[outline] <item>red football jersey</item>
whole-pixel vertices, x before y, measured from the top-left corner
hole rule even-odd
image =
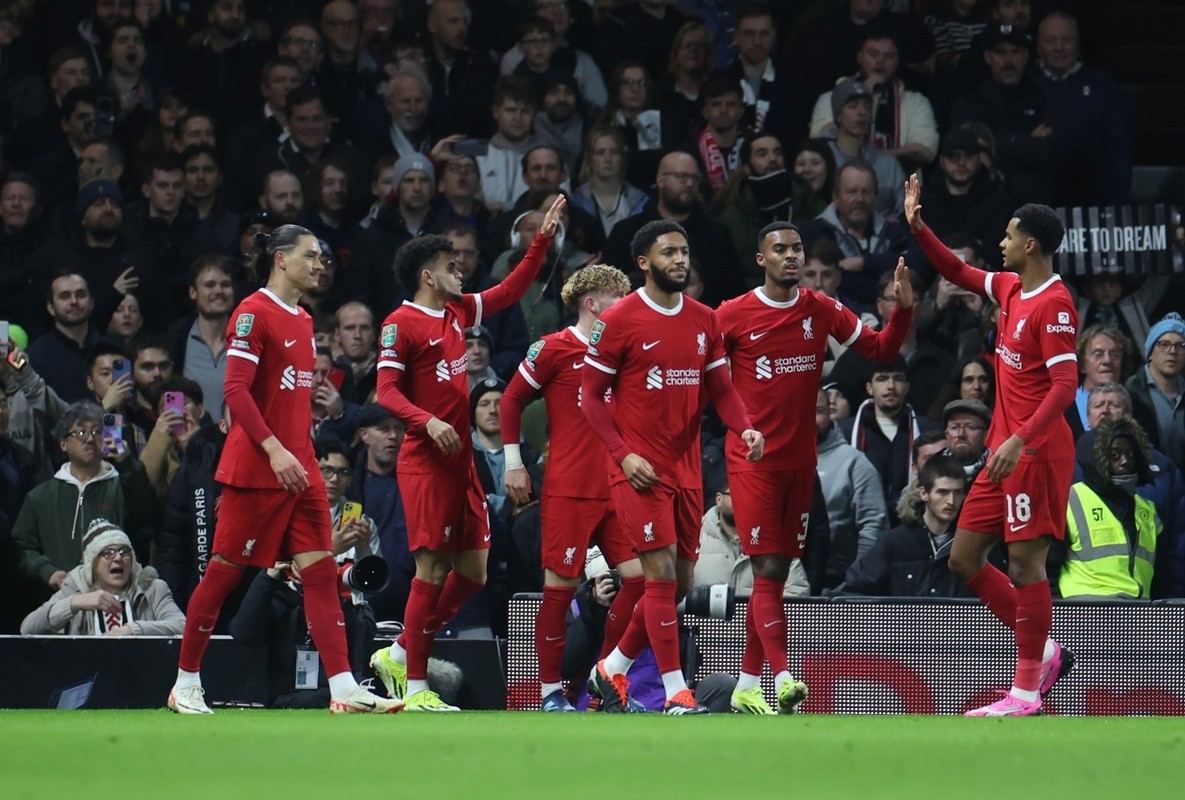
[[[246,359],[257,366],[249,391],[269,430],[305,466],[310,484],[321,483],[322,479],[312,445],[311,395],[315,353],[312,318],[303,308],[287,305],[271,291],[262,289],[250,295],[238,306],[227,327],[227,357]],[[215,476],[218,482],[238,487],[275,489],[278,485],[267,455],[250,439],[241,425],[232,425]]]
[[[380,331],[377,370],[378,401],[406,424],[408,432],[399,452],[398,471],[405,473],[436,473],[442,470],[461,470],[466,476],[472,453],[465,329],[481,323],[481,300],[479,295],[465,294],[460,301],[450,303],[438,311],[406,301],[385,319]],[[456,430],[462,444],[459,452],[446,457],[426,433],[425,424],[432,416],[448,423]],[[392,395],[397,389],[414,408],[408,408]]]
[[[751,463],[746,460],[748,448],[732,430],[727,433],[726,454],[730,471],[781,471],[814,468],[818,458],[814,414],[828,336],[870,358],[896,355],[908,326],[901,326],[898,336],[880,335],[864,326],[854,313],[838,301],[815,291],[800,289],[794,301],[774,302],[759,288],[721,304],[716,313],[725,349],[731,361],[732,382],[741,396],[755,428],[766,437],[763,459]]]
[[[1023,292],[1018,274],[1004,272],[984,272],[983,294],[1001,307],[996,335],[996,401],[986,444],[994,450],[1025,424],[1052,389],[1049,367],[1064,361],[1076,362],[1076,340],[1079,322],[1077,310],[1069,291],[1056,273],[1040,287],[1030,292]],[[1075,457],[1073,435],[1064,417],[1059,415],[1053,424],[1025,443],[1024,458],[1035,461],[1047,461]]]
[[[594,324],[585,364],[614,376],[610,409],[626,445],[653,466],[661,482],[673,487],[702,488],[701,456],[698,450],[700,419],[707,402],[705,375],[709,370],[727,366],[715,317],[710,308],[682,295],[675,309],[665,309],[655,304],[640,289],[606,310]],[[625,479],[618,464],[611,463],[610,483]]]
[[[546,404],[550,434],[547,466],[544,477],[543,494],[551,496],[608,499],[608,457],[602,442],[590,426],[581,409],[581,377],[589,342],[574,326],[561,331],[547,335],[532,345],[525,360],[518,367],[519,374],[535,389],[542,392]],[[592,464],[599,456],[606,459],[605,469],[599,469]]]

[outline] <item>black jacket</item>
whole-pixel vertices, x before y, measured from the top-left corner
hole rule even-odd
[[[325,708],[329,703],[328,676],[323,664],[318,672],[318,688],[297,690],[295,686],[297,648],[313,647],[303,608],[303,594],[285,581],[273,579],[263,570],[250,583],[242,604],[229,625],[231,635],[238,641],[249,646],[267,647],[268,706],[280,708]],[[377,628],[373,612],[368,604],[356,606],[351,601],[343,601],[342,606],[350,665],[357,678],[362,678],[362,668],[375,648],[374,639]]]
[[[844,594],[902,597],[975,597],[973,593],[959,577],[949,570],[948,562],[953,538],[939,547],[934,547],[932,535],[925,527],[919,514],[917,521],[894,528],[879,538],[865,555],[853,563],[847,572]]]

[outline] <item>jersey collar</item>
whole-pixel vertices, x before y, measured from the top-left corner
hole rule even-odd
[[[764,304],[770,307],[782,309],[794,307],[802,296],[802,289],[798,290],[792,300],[783,302],[773,300],[764,293],[761,287],[758,287],[752,291],[758,299]]]
[[[590,344],[590,340],[581,333],[576,326],[569,326],[568,329],[572,334],[576,338],[583,344],[587,345]]]
[[[1048,280],[1034,290],[1027,292],[1022,291],[1019,296],[1023,301],[1029,299],[1039,294],[1052,285],[1056,281],[1062,280],[1058,274],[1053,274]]]
[[[299,307],[289,305],[277,295],[267,288],[261,288],[260,291],[272,300],[284,310],[293,315],[299,315]]]
[[[409,300],[404,300],[402,305],[409,306],[430,316],[441,318],[445,317],[445,310],[443,309],[437,310],[417,304]]]
[[[684,304],[684,295],[680,293],[677,305],[672,309],[665,308],[658,305],[648,297],[643,288],[639,288],[636,293],[646,305],[656,312],[666,316],[674,316],[679,314],[683,308]]]

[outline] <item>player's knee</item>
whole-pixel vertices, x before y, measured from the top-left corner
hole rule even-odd
[[[948,568],[963,580],[967,581],[974,577],[986,562],[975,553],[952,550],[948,560]]]

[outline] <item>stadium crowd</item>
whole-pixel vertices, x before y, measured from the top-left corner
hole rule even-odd
[[[326,268],[302,300],[315,322],[312,436],[335,509],[335,555],[381,554],[392,572],[386,589],[367,598],[377,620],[402,620],[415,570],[396,474],[406,425],[375,401],[379,321],[412,294],[392,269],[396,249],[423,233],[449,237],[467,293],[496,286],[523,257],[558,193],[569,199],[544,267],[523,300],[466,332],[474,459],[488,502],[492,535],[488,587],[459,611],[456,629],[504,635],[509,596],[543,589],[537,492],[550,453],[542,402],[523,410],[521,454],[537,489],[525,504],[507,493],[499,401],[533,341],[577,321],[559,294],[567,278],[588,264],[614,264],[640,285],[629,243],[646,222],[669,219],[688,230],[694,278],[686,293],[714,307],[762,284],[754,256],[757,231],[772,221],[794,221],[807,247],[800,285],[850,307],[870,329],[882,328],[894,308],[893,268],[904,255],[919,302],[898,359],[877,365],[831,338],[815,418],[820,461],[810,545],[786,586],[786,595],[968,596],[945,562],[962,496],[988,458],[984,443],[994,400],[995,306],[935,275],[901,215],[905,176],[920,171],[929,227],[970,265],[994,267],[997,240],[1018,204],[1103,205],[1129,201],[1132,145],[1117,83],[1081,57],[1076,18],[1049,3],[1009,0],[715,2],[708,0],[0,0],[0,346],[0,631],[126,634],[179,629],[176,621],[209,563],[219,487],[213,476],[232,420],[222,400],[229,328],[236,304],[251,292],[256,233],[294,222],[318,236]],[[1074,284],[1081,317],[1078,400],[1065,413],[1078,438],[1080,478],[1071,491],[1067,540],[1051,554],[1051,584],[1063,597],[1185,598],[1185,325],[1180,278],[1116,274],[1090,276]],[[701,429],[706,509],[696,581],[750,589],[724,472],[724,427],[710,410]],[[363,504],[363,521],[343,523],[340,500]],[[225,633],[250,582],[245,581],[218,623]],[[1127,548],[1123,557],[1096,553],[1101,542]]]

